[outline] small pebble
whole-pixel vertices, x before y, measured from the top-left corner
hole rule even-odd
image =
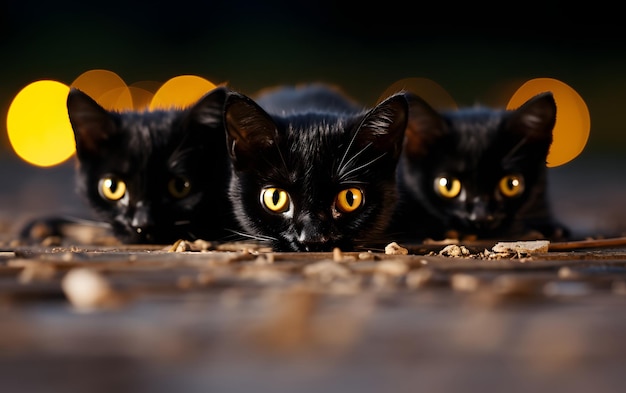
[[[476,277],[472,275],[462,273],[452,274],[451,285],[454,290],[465,292],[474,292],[479,288],[480,284],[480,280]]]
[[[406,279],[406,286],[411,289],[415,289],[423,287],[434,284],[442,283],[446,280],[446,276],[442,274],[437,272],[433,269],[429,267],[426,267],[412,270],[407,274]]]
[[[352,271],[345,266],[345,264],[340,264],[333,261],[319,261],[305,266],[303,270],[303,274],[308,277],[313,277],[322,282],[331,282],[331,281],[348,279],[352,277]]]
[[[337,262],[341,262],[343,259],[343,254],[340,248],[335,247],[333,250],[333,261]]]
[[[464,246],[453,245],[449,245],[445,247],[439,252],[439,255],[450,257],[467,257],[471,255],[471,252]]]
[[[528,254],[544,252],[548,252],[550,242],[546,240],[538,240],[534,241],[528,241],[506,242],[498,242],[491,250],[497,253],[502,252],[511,252],[523,254]]]
[[[85,268],[74,268],[67,273],[62,281],[62,288],[66,296],[73,306],[80,310],[92,310],[113,305],[117,302],[118,298],[110,285],[109,281],[100,273],[93,269]]]
[[[408,249],[401,247],[398,243],[394,242],[392,242],[385,246],[385,254],[392,255],[408,255]]]
[[[392,276],[400,276],[404,275],[409,271],[409,267],[403,261],[391,260],[385,260],[387,261],[382,261],[377,264],[375,269],[376,273],[386,274]]]
[[[55,268],[52,264],[44,263],[39,263],[38,262],[25,264],[23,269],[19,276],[18,281],[21,283],[28,283],[38,281],[47,281],[52,280],[56,272]]]

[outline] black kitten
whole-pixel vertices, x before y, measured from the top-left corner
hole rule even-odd
[[[107,111],[86,94],[76,89],[71,90],[67,99],[67,108],[75,136],[77,161],[76,182],[79,194],[84,197],[99,219],[110,224],[116,237],[126,243],[168,243],[181,239],[192,240],[199,239],[212,240],[221,239],[231,233],[226,230],[234,227],[234,221],[227,194],[229,167],[223,124],[223,106],[228,90],[218,86],[188,108],[148,111]]]
[[[225,122],[230,156],[232,160],[232,173],[230,193],[236,215],[244,230],[244,235],[269,242],[276,251],[330,251],[336,247],[346,251],[387,242],[383,237],[396,201],[395,170],[401,148],[408,115],[407,101],[403,95],[392,96],[373,108],[365,109],[349,100],[340,92],[328,86],[314,84],[302,87],[286,87],[264,92],[256,101],[235,92],[227,98],[225,106]]]
[[[447,237],[499,238],[536,237],[558,238],[566,235],[568,231],[553,219],[547,195],[547,179],[546,160],[552,141],[557,109],[552,93],[546,92],[530,99],[517,110],[504,110],[482,107],[463,108],[459,110],[439,113],[414,94],[409,93],[410,118],[403,154],[398,165],[398,183],[400,199],[394,219],[394,229],[398,239],[420,241],[426,238],[440,239]]]

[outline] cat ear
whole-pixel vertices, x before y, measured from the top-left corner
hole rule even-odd
[[[386,99],[369,111],[363,120],[356,135],[356,140],[362,147],[371,143],[374,148],[386,152],[390,152],[395,160],[398,158],[402,149],[402,145],[408,117],[408,106],[406,98],[401,94],[396,94]]]
[[[407,92],[405,94],[409,107],[409,118],[405,135],[405,153],[410,157],[414,159],[425,157],[428,153],[429,146],[437,139],[441,137],[445,134],[447,128],[443,117],[424,100],[420,97],[413,93]]]
[[[235,166],[240,169],[251,165],[257,158],[260,152],[274,145],[277,134],[276,125],[269,115],[257,104],[250,98],[242,94],[233,92],[226,99],[224,110],[224,114],[227,143],[229,154]]]
[[[191,107],[185,120],[186,122],[190,122],[212,128],[221,128],[223,121],[223,113],[224,105],[229,89],[223,86],[219,86],[211,90],[202,97]]]
[[[77,155],[81,156],[85,154],[98,154],[100,144],[111,136],[110,135],[116,132],[117,128],[114,120],[110,113],[89,96],[83,92],[75,88],[71,88],[66,101],[67,108],[70,121],[75,137]]]
[[[507,123],[508,128],[513,132],[517,133],[527,138],[531,141],[552,141],[552,135],[553,129],[556,123],[556,111],[557,109],[555,100],[551,92],[546,92],[534,96],[517,109],[512,111],[511,115]]]

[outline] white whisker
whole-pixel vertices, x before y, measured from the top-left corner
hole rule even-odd
[[[277,240],[276,238],[268,236],[260,235],[254,235],[239,231],[231,229],[226,229],[229,231],[244,238],[257,240],[260,241],[273,241]]]
[[[339,176],[340,177],[344,177],[343,176],[342,172],[346,169],[345,168],[349,167],[351,163],[359,157],[366,149],[372,145],[371,141],[359,151],[353,155],[352,156],[345,164],[341,165],[338,172]]]
[[[343,155],[339,163],[339,173],[344,167],[344,166],[349,164],[349,163],[354,157],[351,158],[348,162],[344,164],[344,162],[353,144],[356,139],[357,135],[360,130],[360,127],[352,136],[352,137],[348,145],[345,150]]]
[[[348,177],[351,174],[356,171],[358,171],[372,164],[380,159],[385,156],[385,152],[379,156],[362,165],[359,166],[351,169],[344,173],[340,171],[339,175],[340,179],[344,179]]]

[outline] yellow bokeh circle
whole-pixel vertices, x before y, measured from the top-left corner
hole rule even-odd
[[[174,108],[185,108],[194,103],[207,93],[216,87],[213,83],[201,77],[193,75],[182,75],[170,79],[163,84],[156,92],[150,105],[150,110]]]
[[[69,87],[62,83],[51,80],[40,80],[32,83],[23,88],[15,97],[9,107],[7,118],[7,128],[9,140],[13,149],[18,156],[29,163],[39,166],[46,167],[59,164],[67,160],[74,154],[75,148],[74,136],[66,107],[66,103]]]
[[[162,85],[157,82],[140,82],[129,86],[114,72],[96,68],[83,73],[68,86],[60,82],[49,80],[43,80],[32,83],[21,90],[12,101],[7,116],[7,128],[9,140],[14,151],[22,159],[31,164],[45,167],[59,164],[70,158],[75,153],[75,140],[67,109],[67,97],[71,86],[79,89],[90,96],[105,109],[114,111],[180,108],[188,107],[217,86],[213,83],[201,77],[193,75],[183,75],[172,78]]]
[[[95,100],[99,105],[108,110],[115,110],[120,111],[133,109],[133,102],[131,94],[128,87],[122,78],[112,71],[101,69],[95,69],[84,72],[72,82],[71,87],[77,88],[85,93]]]
[[[590,131],[590,115],[586,104],[580,95],[568,85],[558,80],[550,78],[538,78],[527,81],[513,94],[506,109],[516,109],[529,99],[538,94],[549,91],[553,94],[557,108],[556,123],[553,132],[553,141],[547,159],[547,167],[554,167],[562,165],[576,158],[583,150],[587,143]]]

